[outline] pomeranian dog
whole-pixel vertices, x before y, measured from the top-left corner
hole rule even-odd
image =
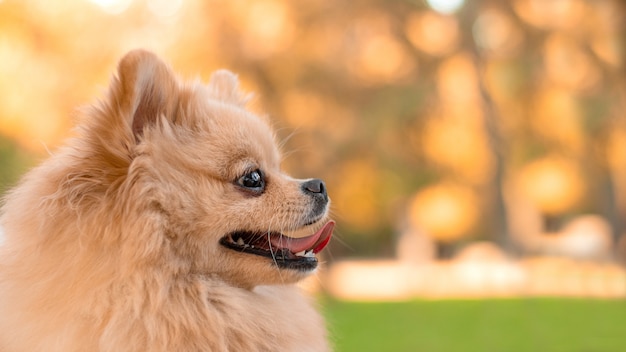
[[[82,112],[75,137],[29,174],[5,198],[0,223],[6,237],[0,251],[0,352],[29,351],[111,351],[329,351],[323,319],[294,284],[316,270],[318,263],[316,256],[329,243],[335,222],[328,219],[329,200],[324,182],[317,179],[298,180],[290,177],[280,170],[280,155],[266,120],[245,109],[248,96],[240,92],[236,75],[224,70],[214,72],[208,84],[181,82],[168,66],[151,52],[139,50],[128,53],[120,62],[106,99]]]

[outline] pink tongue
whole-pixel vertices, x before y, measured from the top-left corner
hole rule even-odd
[[[335,222],[331,220],[315,233],[309,236],[301,238],[293,238],[285,236],[272,236],[270,239],[271,245],[275,248],[285,248],[294,253],[312,249],[314,253],[320,252],[328,244],[334,228]]]

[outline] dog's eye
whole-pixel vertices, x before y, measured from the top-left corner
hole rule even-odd
[[[257,169],[246,174],[237,180],[239,185],[244,187],[258,192],[263,191],[265,184],[262,173],[261,171]]]

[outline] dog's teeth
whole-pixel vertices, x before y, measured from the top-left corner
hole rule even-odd
[[[243,248],[247,248],[251,246],[247,244],[246,244],[242,245],[245,247]]]
[[[237,245],[244,246],[245,244],[242,238],[238,238],[238,240],[236,242]]]
[[[293,254],[296,256],[301,257],[306,257],[310,258],[315,257],[315,253],[314,255],[312,248],[311,250],[304,250]]]

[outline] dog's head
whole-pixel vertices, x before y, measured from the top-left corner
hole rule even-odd
[[[122,181],[117,181],[115,198],[129,209],[125,218],[131,237],[138,233],[139,238],[128,240],[124,246],[134,242],[135,250],[145,252],[155,248],[170,265],[192,273],[216,276],[241,287],[252,287],[260,284],[289,283],[299,280],[315,269],[318,263],[316,255],[328,244],[335,224],[327,218],[329,200],[325,184],[319,179],[298,180],[290,177],[280,170],[280,157],[272,131],[264,119],[245,109],[247,97],[240,92],[236,76],[228,71],[216,71],[208,84],[180,82],[168,67],[153,54],[145,51],[132,51],[121,60],[107,100],[95,112],[96,117],[86,129],[92,149],[100,150],[100,159],[105,159],[112,169],[119,168],[126,170]]]

